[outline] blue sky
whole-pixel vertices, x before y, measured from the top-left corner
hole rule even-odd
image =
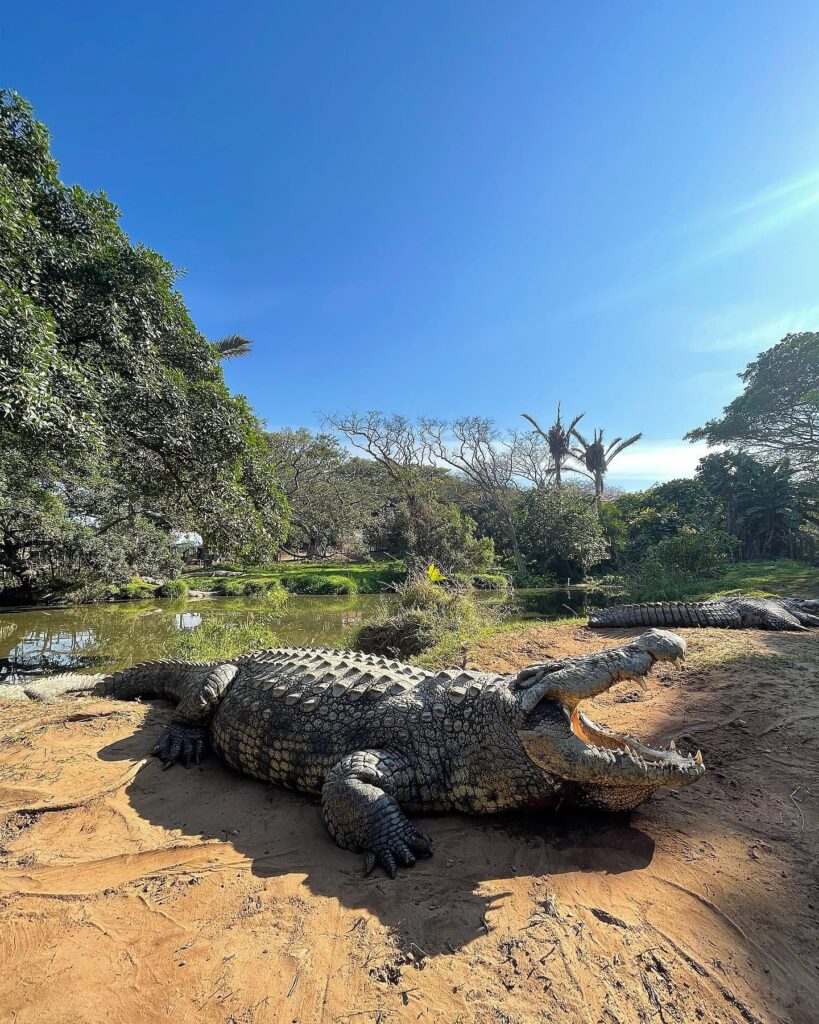
[[[520,428],[522,410],[548,420],[558,400],[612,436],[644,430],[646,440],[622,456],[612,479],[632,487],[692,471],[697,453],[679,439],[737,394],[736,371],[788,331],[819,326],[819,4],[811,2],[576,3],[389,0],[130,4],[50,1],[0,13],[0,63],[4,84],[27,96],[50,127],[64,180],[103,190],[123,209],[125,230],[188,271],[180,286],[197,323],[210,337],[238,331],[255,340],[253,354],[226,367],[230,385],[247,396],[271,425],[317,425],[322,410],[362,408],[442,416],[480,413]]]

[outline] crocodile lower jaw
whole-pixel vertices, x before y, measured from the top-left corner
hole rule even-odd
[[[686,785],[700,777],[705,771],[702,755],[698,749],[695,755],[680,754],[675,745],[668,748],[654,748],[644,744],[633,736],[620,734],[598,725],[576,707],[571,711],[565,708],[573,735],[584,743],[595,760],[604,759],[610,766],[612,775],[611,782],[616,783],[618,774],[622,777],[623,784],[656,782],[662,785]]]

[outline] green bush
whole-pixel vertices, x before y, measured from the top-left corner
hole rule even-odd
[[[588,571],[607,557],[608,549],[596,507],[586,492],[576,486],[565,484],[559,490],[552,488],[534,488],[525,492],[515,508],[515,519],[521,549],[525,557],[528,571],[537,575],[554,574],[561,583],[570,578],[576,581],[583,579]]]
[[[132,580],[118,588],[116,595],[119,599],[130,600],[138,600],[151,598],[155,596],[155,588],[151,585],[137,578],[133,578]]]
[[[512,577],[514,587],[518,589],[547,589],[552,588],[557,584],[554,576],[550,574],[541,574],[525,571],[516,571]]]
[[[222,577],[217,579],[214,584],[215,591],[221,596],[236,597],[262,598],[272,602],[278,607],[283,606],[287,599],[287,593],[278,580],[269,581],[259,580],[246,580]]]
[[[306,574],[302,575],[283,576],[282,583],[290,593],[309,595],[332,595],[355,594],[359,592],[358,584],[352,577],[340,574],[321,575],[317,574]]]
[[[439,647],[453,649],[459,641],[465,642],[483,628],[497,623],[500,613],[496,607],[477,602],[472,591],[445,589],[422,577],[403,583],[396,588],[396,599],[383,602],[375,614],[354,628],[347,638],[350,647],[369,653],[402,658],[410,658]]]
[[[156,592],[160,598],[171,598],[178,599],[187,597],[189,592],[189,584],[184,580],[180,579],[164,580]]]
[[[715,530],[698,532],[685,527],[680,532],[661,541],[649,548],[644,559],[630,575],[629,595],[639,601],[660,600],[672,600],[680,598],[693,583],[720,575],[729,563],[736,550],[736,539],[723,532]]]
[[[244,596],[245,583],[235,578],[227,577],[221,577],[216,580],[214,584],[214,590],[218,595],[233,597]]]
[[[286,591],[278,580],[274,580],[267,583],[265,589],[265,595],[268,602],[275,610],[279,611],[283,609],[289,598],[288,592]]]
[[[216,620],[207,620],[193,629],[180,631],[172,636],[165,648],[165,656],[190,660],[213,660],[233,658],[252,651],[278,646],[280,642],[275,630],[275,620],[270,619],[241,623],[229,623]]]
[[[511,588],[511,582],[509,577],[500,573],[494,573],[487,572],[474,574],[468,582],[477,590],[482,590],[503,591]]]

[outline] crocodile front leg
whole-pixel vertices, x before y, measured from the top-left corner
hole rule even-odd
[[[335,765],[329,774],[322,790],[322,806],[326,825],[338,845],[355,852],[364,852],[366,873],[370,873],[378,862],[383,866],[391,878],[395,878],[397,863],[408,866],[415,862],[415,855],[429,855],[432,851],[431,842],[421,829],[411,823],[401,810],[398,800],[410,790],[411,772],[401,759],[382,750],[362,750],[349,755]]]
[[[222,664],[214,667],[203,681],[194,681],[188,691],[183,694],[169,724],[161,733],[153,753],[163,761],[163,771],[180,760],[187,767],[194,759],[198,764],[207,747],[210,723],[217,708],[229,685],[238,672],[236,664]]]

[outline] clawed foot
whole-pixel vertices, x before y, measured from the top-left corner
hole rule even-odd
[[[207,729],[197,726],[179,723],[172,723],[163,730],[153,751],[163,762],[163,771],[170,767],[174,764],[181,761],[187,768],[193,760],[198,764],[205,751],[207,743]]]
[[[365,852],[365,874],[369,875],[378,863],[384,868],[391,879],[396,877],[397,865],[410,866],[415,863],[416,856],[430,856],[432,852],[432,843],[424,831],[405,819],[397,829],[393,826],[389,833],[374,843],[372,849]]]

